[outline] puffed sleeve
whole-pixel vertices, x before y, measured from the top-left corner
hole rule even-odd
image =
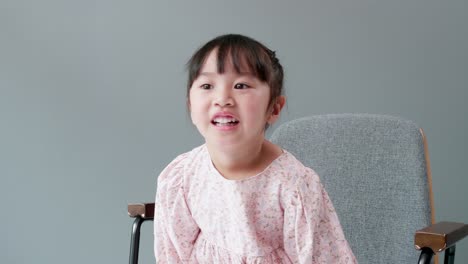
[[[286,252],[293,263],[312,263],[316,264],[329,263],[340,264],[357,262],[346,240],[334,208],[327,193],[320,182],[319,178],[313,171],[309,169],[304,176],[299,178],[291,192],[284,209],[284,246]]]
[[[187,204],[183,184],[184,179],[183,154],[168,165],[162,172],[158,178],[155,207],[154,228],[154,249],[157,262],[162,264],[169,263],[187,263],[191,261],[193,247],[199,233],[199,228],[192,218],[190,210]]]

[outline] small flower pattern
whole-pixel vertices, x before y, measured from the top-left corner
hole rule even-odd
[[[286,150],[262,172],[242,180],[226,180],[213,166],[206,146],[203,145],[177,157],[159,175],[157,188],[154,227],[155,255],[158,263],[243,263],[247,264],[274,263],[357,263],[344,235],[338,218],[331,202],[316,173],[311,169],[306,167]]]

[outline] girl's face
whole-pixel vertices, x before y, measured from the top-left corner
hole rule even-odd
[[[284,97],[279,98],[273,106],[269,107],[270,88],[268,84],[259,80],[245,67],[241,67],[241,72],[237,73],[230,61],[226,62],[224,73],[220,74],[217,70],[217,53],[215,49],[209,55],[190,89],[188,102],[192,121],[208,144],[221,146],[263,143],[265,126],[267,123],[271,124],[277,120],[280,111],[284,103]]]

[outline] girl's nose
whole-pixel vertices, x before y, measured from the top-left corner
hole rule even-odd
[[[229,88],[221,88],[223,89],[219,89],[214,101],[214,105],[222,107],[231,106],[235,105],[234,104],[234,100],[233,99]]]

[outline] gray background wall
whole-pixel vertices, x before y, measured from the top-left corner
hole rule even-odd
[[[427,133],[431,155],[437,220],[468,221],[467,190],[468,108],[465,103],[468,93],[468,4],[466,0],[320,1],[291,2],[285,1],[126,1],[1,0],[0,5],[0,189],[1,206],[0,263],[127,263],[131,220],[126,216],[126,203],[154,200],[156,178],[160,170],[179,153],[188,150],[202,142],[189,120],[185,108],[185,79],[184,64],[196,47],[216,35],[233,32],[247,34],[262,41],[277,51],[286,71],[287,107],[280,122],[311,114],[350,112],[362,112],[398,115],[417,121]],[[152,263],[152,226],[147,224],[143,229],[142,263]],[[468,240],[458,246],[457,264],[468,260]]]

